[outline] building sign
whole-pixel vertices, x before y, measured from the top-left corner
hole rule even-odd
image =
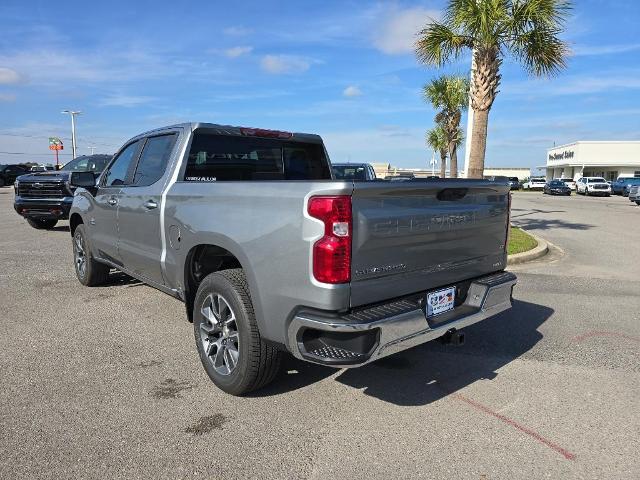
[[[566,150],[563,152],[551,154],[550,153],[548,157],[550,161],[566,159],[572,159],[574,156],[574,152],[569,150]]]
[[[57,137],[49,137],[49,149],[52,150],[63,150],[63,144],[61,140]]]

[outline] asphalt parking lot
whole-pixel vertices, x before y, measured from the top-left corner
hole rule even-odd
[[[64,222],[53,231],[34,231],[12,209],[13,189],[1,188],[0,199],[0,478],[367,478],[466,478],[473,479],[522,478],[640,478],[637,458],[640,445],[640,208],[622,198],[549,197],[532,193],[515,193],[512,220],[555,244],[549,257],[513,269],[519,277],[513,310],[467,329],[465,347],[446,347],[433,342],[360,369],[339,371],[288,360],[276,383],[250,397],[236,398],[221,393],[210,383],[197,358],[191,325],[185,321],[183,305],[159,292],[117,274],[108,286],[92,289],[81,287],[73,273],[70,236]]]

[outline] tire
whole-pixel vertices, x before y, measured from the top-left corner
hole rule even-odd
[[[73,244],[74,266],[77,278],[82,285],[89,287],[97,286],[103,284],[107,281],[109,275],[110,267],[95,260],[92,254],[85,227],[81,224],[76,227],[73,236]]]
[[[194,306],[194,333],[197,349],[205,371],[216,386],[228,394],[239,396],[265,386],[274,379],[279,370],[282,352],[261,337],[255,317],[246,277],[242,269],[229,269],[210,274],[201,282],[196,295]]]
[[[4,187],[5,185],[5,180],[2,178],[0,178],[0,187]]]
[[[589,192],[587,188],[585,188],[584,193],[585,196],[589,196]]]
[[[27,222],[28,222],[30,226],[36,229],[52,229],[59,221],[55,219],[37,218],[27,218]]]

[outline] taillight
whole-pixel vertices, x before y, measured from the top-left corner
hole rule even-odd
[[[313,275],[318,282],[334,284],[350,282],[351,262],[352,219],[351,196],[317,196],[310,198],[308,205],[308,212],[311,217],[321,220],[324,224],[324,236],[313,245]]]

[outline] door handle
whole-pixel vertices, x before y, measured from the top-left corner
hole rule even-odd
[[[149,200],[144,203],[144,207],[150,210],[158,207],[158,205],[155,201],[151,200]]]
[[[109,205],[113,206],[117,204],[117,199],[115,197],[111,197],[110,199],[109,197],[108,203]]]

